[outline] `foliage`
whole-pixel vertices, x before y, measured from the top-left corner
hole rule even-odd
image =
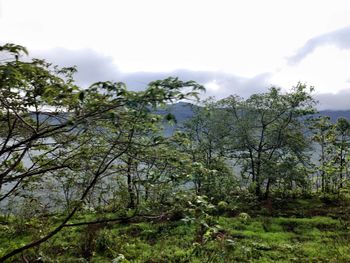
[[[349,178],[349,153],[350,126],[349,121],[343,118],[339,118],[333,125],[327,117],[320,117],[312,120],[313,140],[320,145],[321,150],[320,151],[319,162],[320,166],[315,170],[320,174],[321,186],[321,192],[324,194],[339,194],[346,184],[346,183]]]
[[[314,102],[309,92],[308,88],[304,85],[298,84],[291,93],[282,94],[280,90],[272,87],[268,93],[260,94],[255,94],[246,100],[234,96],[221,100],[219,105],[229,117],[227,124],[230,128],[230,133],[231,143],[227,145],[227,151],[242,164],[242,172],[251,177],[252,182],[255,186],[255,192],[257,196],[261,197],[261,187],[266,181],[266,188],[265,195],[268,195],[271,185],[283,180],[285,183],[294,182],[298,184],[303,182],[302,174],[297,170],[300,170],[299,165],[306,162],[306,157],[303,153],[308,144],[303,132],[302,123],[300,117],[313,113],[313,106]],[[292,173],[285,178],[281,177],[286,170]]]
[[[29,262],[274,262],[311,261],[346,262],[350,260],[348,221],[350,193],[349,175],[350,123],[342,117],[332,124],[329,118],[318,118],[313,115],[315,102],[311,95],[312,89],[300,83],[288,93],[272,86],[266,93],[254,94],[245,100],[235,95],[218,101],[211,98],[193,107],[193,118],[187,121],[172,135],[166,136],[163,127],[166,122],[177,123],[173,115],[164,113],[171,103],[196,98],[203,87],[193,81],[183,81],[175,77],[150,82],[143,91],[131,91],[121,82],[99,81],[84,90],[74,83],[75,67],[60,68],[44,60],[22,58],[29,54],[23,46],[5,43],[0,49],[3,59],[0,65],[0,261]]]
[[[103,196],[97,189],[99,184],[115,171],[123,157],[133,158],[133,152],[145,152],[150,148],[163,144],[163,140],[158,131],[160,118],[151,113],[150,109],[181,99],[194,96],[204,88],[193,81],[184,82],[176,78],[170,77],[166,79],[151,82],[146,90],[138,92],[128,91],[123,83],[101,82],[94,83],[87,89],[83,90],[74,84],[73,76],[75,68],[58,68],[43,60],[32,59],[30,62],[18,60],[18,55],[27,52],[23,47],[9,44],[1,47],[1,51],[6,52],[10,55],[9,59],[0,65],[1,141],[0,157],[1,161],[0,172],[0,201],[4,202],[14,197],[16,202],[34,200],[46,206],[50,206],[50,190],[43,187],[49,183],[55,187],[58,183],[62,185],[67,216],[50,231],[25,246],[20,246],[2,257],[0,261],[44,242],[58,233],[77,212],[84,207],[92,208],[101,203]],[[50,212],[60,211],[60,206],[55,206]],[[130,197],[133,192],[129,183],[129,193]],[[37,210],[35,216],[41,216]],[[185,87],[189,92],[182,92]]]

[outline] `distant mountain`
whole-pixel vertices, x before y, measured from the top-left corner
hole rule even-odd
[[[157,110],[156,113],[163,115],[170,113],[174,115],[176,117],[176,121],[179,123],[181,123],[193,117],[193,107],[199,107],[190,103],[180,102],[179,103],[173,104],[164,109]]]
[[[158,110],[157,113],[163,115],[170,113],[174,115],[177,121],[177,123],[176,124],[172,126],[167,124],[165,126],[165,133],[166,135],[170,135],[186,121],[190,119],[194,115],[193,110],[194,107],[199,107],[190,103],[180,102],[179,103],[173,104],[168,107],[165,109]],[[324,110],[314,115],[319,116],[329,116],[332,123],[336,122],[338,118],[344,118],[348,120],[350,120],[350,110],[341,111],[333,110]]]
[[[198,107],[190,103],[179,102],[179,103],[174,104],[170,105],[164,109],[157,109],[156,113],[161,115],[172,114],[175,118],[176,121],[175,124],[170,124],[166,122],[164,124],[164,132],[165,136],[171,136],[174,132],[176,129],[180,128],[183,124],[183,123],[192,118],[194,114],[193,111],[193,107]]]
[[[350,110],[339,111],[333,110],[324,110],[319,112],[319,115],[324,116],[329,116],[332,123],[336,122],[338,118],[344,118],[348,120],[350,120]]]

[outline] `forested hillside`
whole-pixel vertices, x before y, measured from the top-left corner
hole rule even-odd
[[[175,104],[170,105],[164,109],[159,110],[155,113],[162,115],[171,114],[175,117],[176,122],[169,124],[165,124],[165,134],[170,135],[177,130],[182,130],[183,124],[194,116],[194,112],[196,108],[201,106],[197,104],[188,103],[184,102],[180,102]],[[350,110],[322,110],[315,113],[314,114],[315,117],[329,117],[331,122],[334,123],[340,118],[344,118],[350,121]]]
[[[301,262],[350,262],[349,208],[350,198],[350,125],[348,112],[317,112],[312,88],[299,82],[287,93],[276,87],[244,99],[234,94],[224,99],[200,101],[199,97],[204,87],[193,81],[183,81],[176,77],[153,81],[142,91],[131,91],[124,83],[105,81],[94,83],[84,90],[74,82],[75,67],[61,68],[43,60],[29,59],[25,47],[12,44],[1,45],[0,79],[0,262]],[[197,107],[182,101],[194,100]]]

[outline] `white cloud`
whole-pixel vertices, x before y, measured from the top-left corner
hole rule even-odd
[[[296,54],[288,59],[290,64],[295,64],[300,62],[306,57],[313,52],[318,48],[326,45],[330,45],[338,47],[340,49],[350,49],[350,26],[342,28],[335,31],[320,35],[316,37],[312,38],[306,42],[304,46],[299,49]]]
[[[349,110],[350,106],[349,101],[350,103],[350,90],[343,90],[336,93],[326,93],[316,94],[314,97],[319,101],[318,105],[318,109],[321,110]]]
[[[266,91],[270,83],[271,73],[266,73],[248,77],[240,76],[220,71],[207,71],[180,69],[171,71],[149,72],[127,72],[121,71],[119,67],[114,63],[112,58],[90,49],[79,49],[75,50],[69,49],[57,48],[52,50],[40,51],[35,51],[32,55],[35,57],[44,58],[62,67],[73,66],[77,66],[78,72],[75,77],[78,84],[86,87],[97,81],[121,81],[126,83],[131,89],[138,90],[144,89],[148,83],[157,79],[163,79],[172,76],[178,77],[184,80],[193,80],[207,87],[207,93],[203,96],[214,96],[218,98],[222,98],[232,94],[237,94],[246,97],[254,93]]]
[[[54,48],[56,49],[44,50],[37,50],[30,54],[34,57],[42,58],[47,60],[62,67],[77,66],[78,73],[74,76],[78,84],[86,87],[97,81],[116,81],[121,78],[121,73],[118,68],[114,63],[112,57],[104,55],[91,49],[76,49]]]
[[[342,50],[333,46],[323,46],[318,48],[312,53],[306,57],[297,65],[286,65],[281,69],[275,73],[271,80],[273,82],[285,87],[290,87],[299,81],[314,86],[318,93],[336,93],[343,90],[350,90],[350,84],[348,81],[350,77],[350,73],[348,69],[350,68],[350,50]]]

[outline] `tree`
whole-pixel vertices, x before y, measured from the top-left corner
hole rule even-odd
[[[336,164],[338,164],[338,171],[339,175],[338,184],[338,189],[339,189],[343,188],[344,180],[347,180],[349,177],[348,165],[349,161],[348,160],[350,145],[350,125],[349,121],[344,118],[339,118],[335,126],[336,133],[336,137],[335,144],[337,151],[337,155],[335,161]]]
[[[69,205],[64,218],[50,230],[38,239],[8,252],[0,258],[1,262],[28,249],[39,245],[61,231],[82,207],[88,196],[92,194],[98,182],[112,173],[112,169],[119,159],[133,147],[149,148],[159,144],[156,140],[142,140],[143,135],[150,129],[155,121],[150,113],[150,108],[155,108],[166,103],[197,95],[203,87],[192,81],[184,82],[172,77],[162,80],[151,82],[145,91],[136,92],[128,91],[123,83],[97,82],[84,91],[74,84],[73,75],[76,70],[72,68],[58,68],[43,60],[34,59],[28,62],[19,60],[21,55],[27,53],[24,47],[8,44],[0,47],[0,51],[4,52],[9,56],[0,66],[0,120],[1,124],[0,131],[0,196],[2,201],[13,195],[26,199],[26,188],[37,180],[41,182],[58,175],[62,178],[67,174],[79,175],[82,180],[81,186],[76,192],[73,202]],[[182,92],[183,88],[189,88],[190,92]]]
[[[62,154],[60,151],[75,140],[77,134],[72,132],[86,116],[78,116],[73,124],[71,117],[64,113],[71,111],[80,104],[79,92],[72,79],[72,75],[75,71],[74,67],[59,69],[44,61],[35,59],[29,62],[20,61],[19,56],[27,51],[22,47],[8,44],[0,48],[9,56],[0,66],[0,120],[1,126],[0,130],[1,142],[0,157],[1,161],[0,170],[0,202],[16,192],[20,186],[26,186],[33,177],[37,177],[50,171],[63,169],[70,167],[70,157],[75,152]],[[56,164],[56,159],[60,159],[60,165]],[[52,139],[56,137],[56,142]]]
[[[228,191],[224,191],[223,183],[228,183],[227,186],[235,187],[236,185],[235,179],[231,170],[228,166],[225,153],[225,146],[229,139],[230,132],[226,125],[228,120],[227,116],[223,114],[222,109],[218,108],[217,103],[211,99],[202,102],[202,106],[194,106],[193,108],[194,116],[184,124],[183,130],[188,140],[188,144],[181,150],[189,153],[193,162],[198,164],[198,169],[196,173],[194,173],[193,182],[195,186],[197,194],[204,194],[210,197],[218,199],[215,201],[221,201],[229,197]]]
[[[319,117],[311,120],[311,124],[310,128],[313,133],[312,140],[318,144],[319,144],[320,148],[319,164],[321,164],[317,170],[320,174],[321,180],[321,192],[325,193],[329,192],[330,188],[330,178],[331,174],[330,173],[329,164],[331,160],[330,158],[330,154],[333,150],[333,143],[335,135],[334,132],[334,125],[330,121],[330,117]],[[318,185],[315,186],[318,188]]]
[[[283,177],[280,169],[276,169],[288,161],[297,159],[301,164],[307,161],[304,151],[308,146],[308,141],[304,133],[302,117],[310,114],[314,112],[314,101],[309,93],[313,89],[308,89],[305,85],[299,84],[289,93],[284,94],[277,88],[271,88],[268,93],[259,94],[255,94],[245,100],[236,96],[229,97],[220,101],[219,104],[223,111],[229,118],[228,126],[230,130],[231,143],[227,147],[227,151],[232,157],[240,162],[243,174],[250,176],[255,189],[256,196],[262,198],[262,192],[261,187],[265,184],[265,197],[268,196],[271,186]]]
[[[338,193],[343,186],[345,180],[349,179],[348,166],[348,158],[349,152],[350,126],[349,122],[343,118],[339,118],[335,124],[331,123],[329,117],[320,117],[313,120],[313,124],[311,127],[314,134],[313,140],[319,144],[321,148],[319,161],[321,165],[318,169],[321,175],[321,189],[323,193]]]

